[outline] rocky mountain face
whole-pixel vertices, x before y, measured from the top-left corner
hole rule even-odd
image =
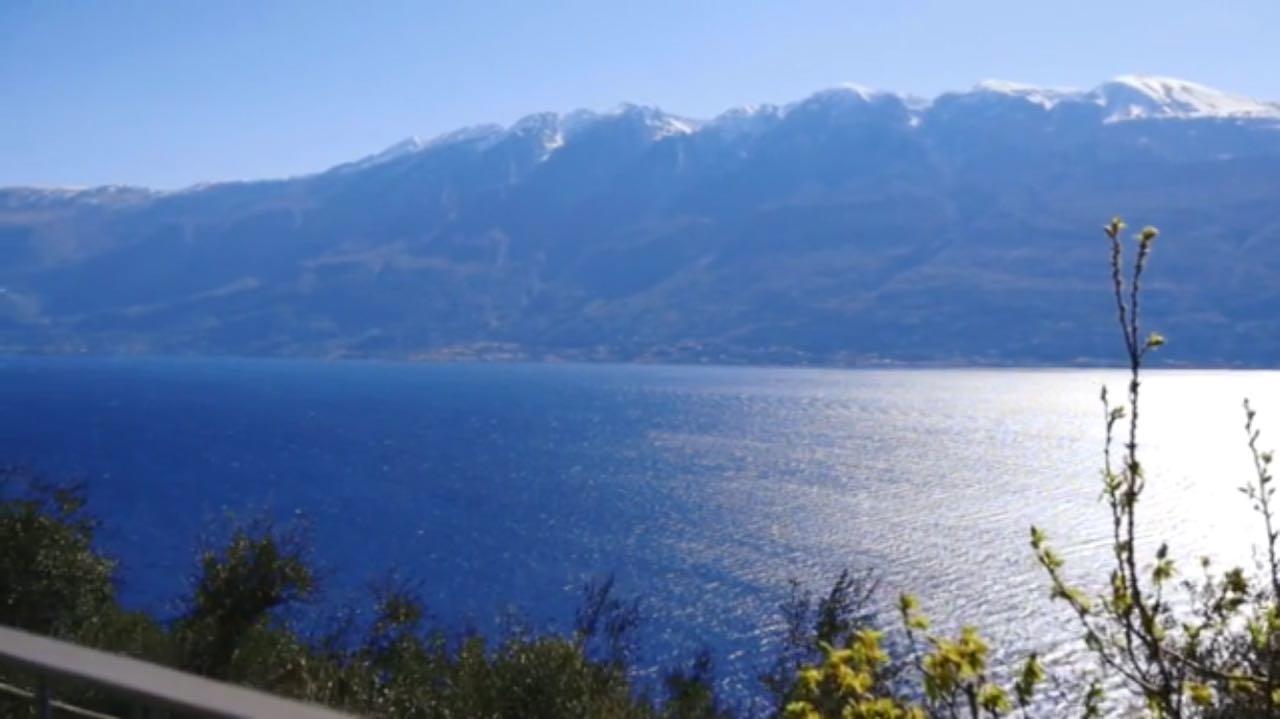
[[[1114,214],[1161,227],[1145,308],[1148,323],[1170,338],[1165,359],[1186,363],[1280,365],[1280,107],[1178,80],[1127,76],[1082,93],[991,82],[926,101],[852,87],[829,89],[787,106],[740,107],[703,123],[632,105],[606,113],[537,114],[506,127],[480,126],[430,140],[406,140],[378,154],[310,176],[271,181],[211,184],[168,193],[116,186],[84,190],[0,189],[0,352],[544,358],[794,363],[1073,363],[1117,360],[1102,224]]]

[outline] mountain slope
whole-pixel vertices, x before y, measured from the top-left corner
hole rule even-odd
[[[1090,91],[1052,90],[991,81],[926,102],[852,86],[827,90],[790,105],[738,108],[703,123],[632,105],[607,113],[538,114],[507,127],[477,126],[429,141],[410,139],[378,154],[313,175],[276,181],[214,184],[171,193],[116,187],[81,190],[0,189],[0,351],[181,353],[412,357],[495,356],[783,362],[1068,362],[1113,360],[1101,223],[1117,212],[1164,229],[1149,289],[1148,316],[1174,342],[1166,356],[1188,362],[1276,365],[1280,359],[1280,107],[1167,78],[1123,77]]]

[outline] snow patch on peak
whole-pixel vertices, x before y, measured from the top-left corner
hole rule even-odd
[[[1037,92],[1042,89],[1037,86],[996,79],[985,79],[977,83],[974,87],[975,91],[984,92],[990,92],[1004,94],[1022,94],[1030,92]]]
[[[1103,107],[1106,122],[1164,118],[1190,119],[1209,118],[1280,118],[1280,105],[1231,94],[1200,84],[1170,77],[1123,75],[1088,92],[1073,89],[1045,87],[998,80],[986,80],[979,83],[966,95],[979,97],[995,95],[1017,98],[1049,110],[1063,103],[1082,103]]]
[[[776,117],[781,115],[782,109],[778,105],[770,103],[754,104],[740,106],[729,109],[719,115],[717,119],[756,117]]]
[[[67,202],[95,205],[119,205],[143,202],[167,194],[160,191],[142,187],[118,184],[86,187],[40,187],[18,186],[0,187],[0,206],[43,205]]]
[[[747,105],[731,108],[717,116],[703,126],[730,138],[756,134],[764,130],[775,122],[781,117],[782,111],[778,106],[769,104]]]
[[[405,156],[418,153],[430,148],[445,146],[458,143],[478,140],[493,143],[504,131],[501,126],[489,124],[472,126],[439,135],[429,140],[424,140],[416,136],[411,136],[392,145],[381,151],[355,161],[336,166],[330,171],[339,172],[348,172],[360,170],[393,161]]]
[[[348,172],[362,169],[387,162],[408,154],[419,151],[425,147],[426,143],[416,136],[411,136],[392,145],[379,152],[355,161],[343,164],[332,169],[336,171]]]
[[[562,125],[566,136],[571,137],[585,129],[604,121],[624,119],[641,124],[647,129],[650,139],[657,140],[672,136],[690,134],[699,130],[702,124],[695,120],[669,114],[656,107],[628,103],[624,103],[604,113],[587,110],[579,110],[569,113],[563,117]]]
[[[470,126],[439,135],[422,144],[420,149],[450,145],[467,142],[480,141],[489,144],[497,141],[506,131],[501,125],[491,123]]]
[[[1048,88],[1000,80],[988,79],[980,82],[974,87],[973,94],[993,94],[1014,97],[1039,106],[1047,110],[1051,109],[1063,101],[1080,99],[1083,95],[1080,91],[1064,88]]]
[[[648,128],[652,131],[652,138],[656,140],[671,136],[690,134],[696,131],[700,125],[697,121],[669,114],[656,107],[637,105],[627,103],[620,106],[614,113],[639,119]]]
[[[559,130],[561,122],[560,114],[552,112],[542,112],[528,115],[518,120],[510,127],[509,132],[516,134],[526,134]]]
[[[600,113],[591,110],[579,109],[568,113],[560,117],[561,126],[562,130],[566,136],[571,136],[585,129],[599,120],[603,117]]]
[[[672,116],[665,116],[662,121],[654,126],[657,131],[656,137],[659,138],[677,135],[687,135],[696,132],[700,127],[700,123],[691,119]]]
[[[1280,105],[1229,93],[1197,83],[1170,77],[1131,75],[1124,75],[1105,83],[1095,90],[1096,101],[1108,110],[1107,122],[1113,122],[1149,118],[1280,118]]]
[[[545,159],[556,150],[564,145],[564,122],[559,114],[551,112],[545,112],[529,115],[520,119],[509,128],[507,135],[530,138],[541,144],[541,159]]]
[[[533,143],[545,160],[580,134],[605,123],[626,123],[628,133],[638,129],[643,141],[650,142],[707,131],[729,140],[764,133],[794,112],[813,112],[830,117],[855,116],[864,110],[882,111],[913,128],[926,125],[931,109],[956,101],[967,107],[990,102],[992,110],[999,112],[1007,98],[1049,111],[1062,106],[1080,107],[1109,123],[1148,119],[1182,119],[1225,118],[1237,120],[1264,120],[1280,126],[1280,104],[1255,100],[1184,80],[1158,76],[1124,75],[1088,91],[1041,86],[991,79],[977,83],[969,92],[947,93],[932,100],[887,92],[855,84],[841,84],[785,105],[761,104],[731,108],[707,122],[671,115],[656,107],[625,103],[607,111],[577,110],[563,114],[550,112],[528,115],[505,128],[490,124],[464,128],[426,141],[413,136],[363,159],[334,168],[335,172],[357,170],[433,149],[467,143],[467,148],[482,152],[507,138],[518,138],[521,143]]]
[[[403,153],[415,151],[422,148],[425,144],[423,140],[415,135],[407,138],[390,146],[380,154],[385,155],[403,154]]]
[[[820,91],[801,101],[796,105],[829,104],[833,103],[842,104],[851,102],[870,103],[886,98],[895,97],[892,93],[873,89],[862,85],[851,83],[844,83],[839,85]]]
[[[624,103],[608,111],[602,112],[582,109],[563,114],[548,112],[529,115],[512,124],[505,134],[536,138],[543,143],[544,159],[581,133],[604,122],[623,120],[639,124],[644,128],[649,139],[655,141],[670,136],[690,134],[700,129],[701,124],[694,120],[668,114],[656,107]]]

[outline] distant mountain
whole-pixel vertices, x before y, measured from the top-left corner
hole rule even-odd
[[[416,357],[497,357],[795,363],[957,362],[964,363],[1062,363],[1116,360],[1101,224],[1115,213],[1162,227],[1145,306],[1149,322],[1171,339],[1165,359],[1191,363],[1280,365],[1280,107],[1179,80],[1129,76],[1080,92],[993,82],[926,101],[851,86],[830,89],[789,105],[742,107],[701,122],[630,104],[606,113],[533,114],[508,127],[476,126],[427,141],[408,139],[380,153],[317,174],[275,181],[219,183],[169,193],[122,187],[70,190],[0,189],[0,352],[131,353]]]

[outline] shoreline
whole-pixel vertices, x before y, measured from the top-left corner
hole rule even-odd
[[[1098,358],[1081,358],[1067,361],[1019,359],[1000,360],[970,359],[904,360],[888,358],[845,361],[783,362],[757,361],[729,357],[673,359],[611,357],[594,357],[577,354],[466,355],[429,353],[412,355],[314,354],[238,354],[95,352],[71,353],[8,350],[0,352],[0,362],[24,360],[173,361],[299,362],[345,364],[441,365],[482,365],[642,367],[816,370],[1081,370],[1091,369],[1128,370],[1122,361],[1108,361]],[[1279,371],[1280,364],[1262,364],[1228,361],[1190,362],[1169,360],[1151,365],[1150,370],[1214,371],[1219,370],[1254,371]]]

